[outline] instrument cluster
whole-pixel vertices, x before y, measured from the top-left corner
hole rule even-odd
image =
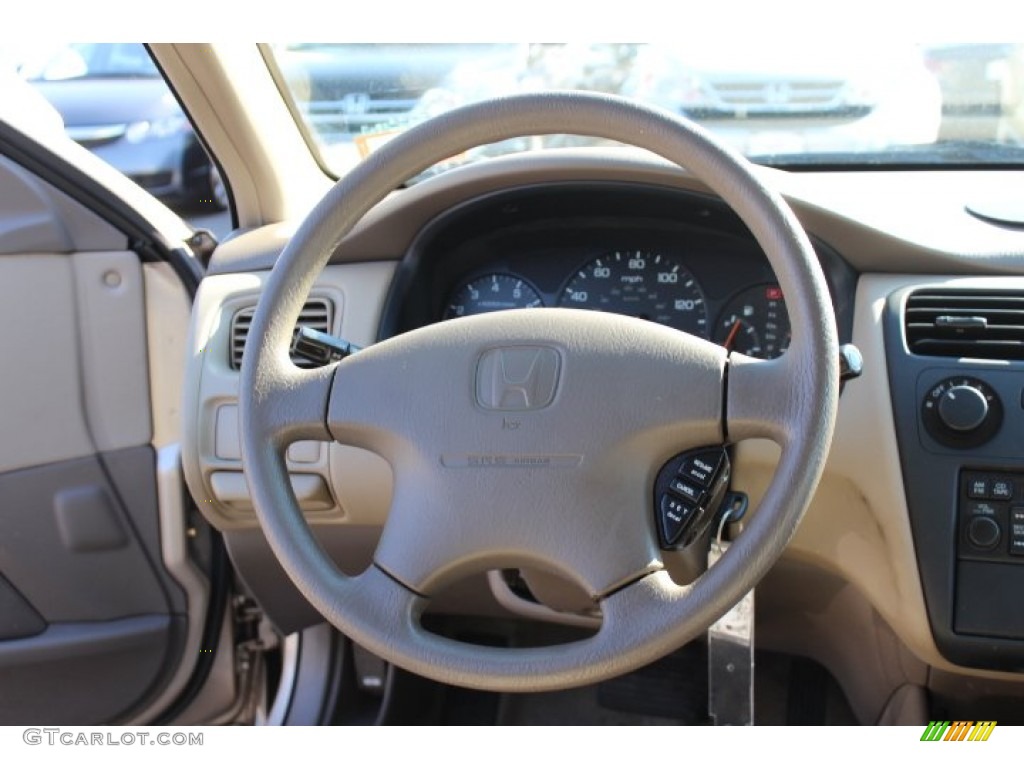
[[[704,196],[657,187],[603,182],[541,185],[507,190],[455,207],[424,228],[396,271],[378,333],[381,339],[429,324],[489,312],[564,307],[624,314],[693,334],[749,356],[765,359],[780,357],[790,344],[791,329],[785,298],[765,253],[743,223],[719,201]],[[821,243],[814,243],[835,303],[842,338],[848,338],[855,275],[836,253]]]
[[[444,320],[502,310],[555,306],[619,313],[658,323],[708,339],[749,356],[768,359],[782,355],[789,343],[790,327],[783,294],[777,283],[771,281],[750,285],[744,284],[723,302],[709,302],[705,288],[680,259],[657,250],[641,248],[626,248],[609,251],[586,261],[564,276],[555,292],[543,291],[524,275],[509,271],[472,273],[462,278],[449,292],[440,319]]]

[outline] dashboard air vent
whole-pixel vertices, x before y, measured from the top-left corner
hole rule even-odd
[[[988,359],[1024,359],[1024,291],[1011,291],[933,288],[914,292],[908,297],[904,321],[908,347],[913,354],[945,357],[966,357]]]
[[[229,363],[232,370],[240,370],[243,351],[256,307],[252,306],[237,311],[231,320],[230,335]],[[315,298],[306,302],[300,314],[297,325],[310,327],[328,334],[332,333],[332,304],[328,300]],[[317,367],[314,363],[301,358],[292,357],[293,362],[300,368],[308,368]]]

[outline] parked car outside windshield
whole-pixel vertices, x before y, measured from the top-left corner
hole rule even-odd
[[[690,40],[669,44],[337,44],[282,44],[268,47],[272,64],[301,124],[327,167],[337,176],[400,131],[445,111],[483,99],[530,91],[582,89],[626,96],[695,120],[753,160],[779,166],[1020,162],[1024,156],[1022,45],[882,43],[866,48],[862,41],[809,41],[799,46],[781,46],[767,38],[733,46]],[[596,143],[588,137],[537,137],[477,149],[455,159],[455,163],[519,150]]]

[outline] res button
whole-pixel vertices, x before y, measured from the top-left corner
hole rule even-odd
[[[680,467],[679,473],[680,477],[700,485],[705,488],[709,487],[721,462],[721,452],[707,452],[687,458]]]

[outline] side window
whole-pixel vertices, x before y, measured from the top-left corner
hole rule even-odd
[[[221,178],[144,45],[137,43],[73,43],[32,56],[18,64],[18,73],[60,113],[68,136],[187,218],[227,209],[229,201]],[[196,225],[217,230],[218,225],[203,221]]]

